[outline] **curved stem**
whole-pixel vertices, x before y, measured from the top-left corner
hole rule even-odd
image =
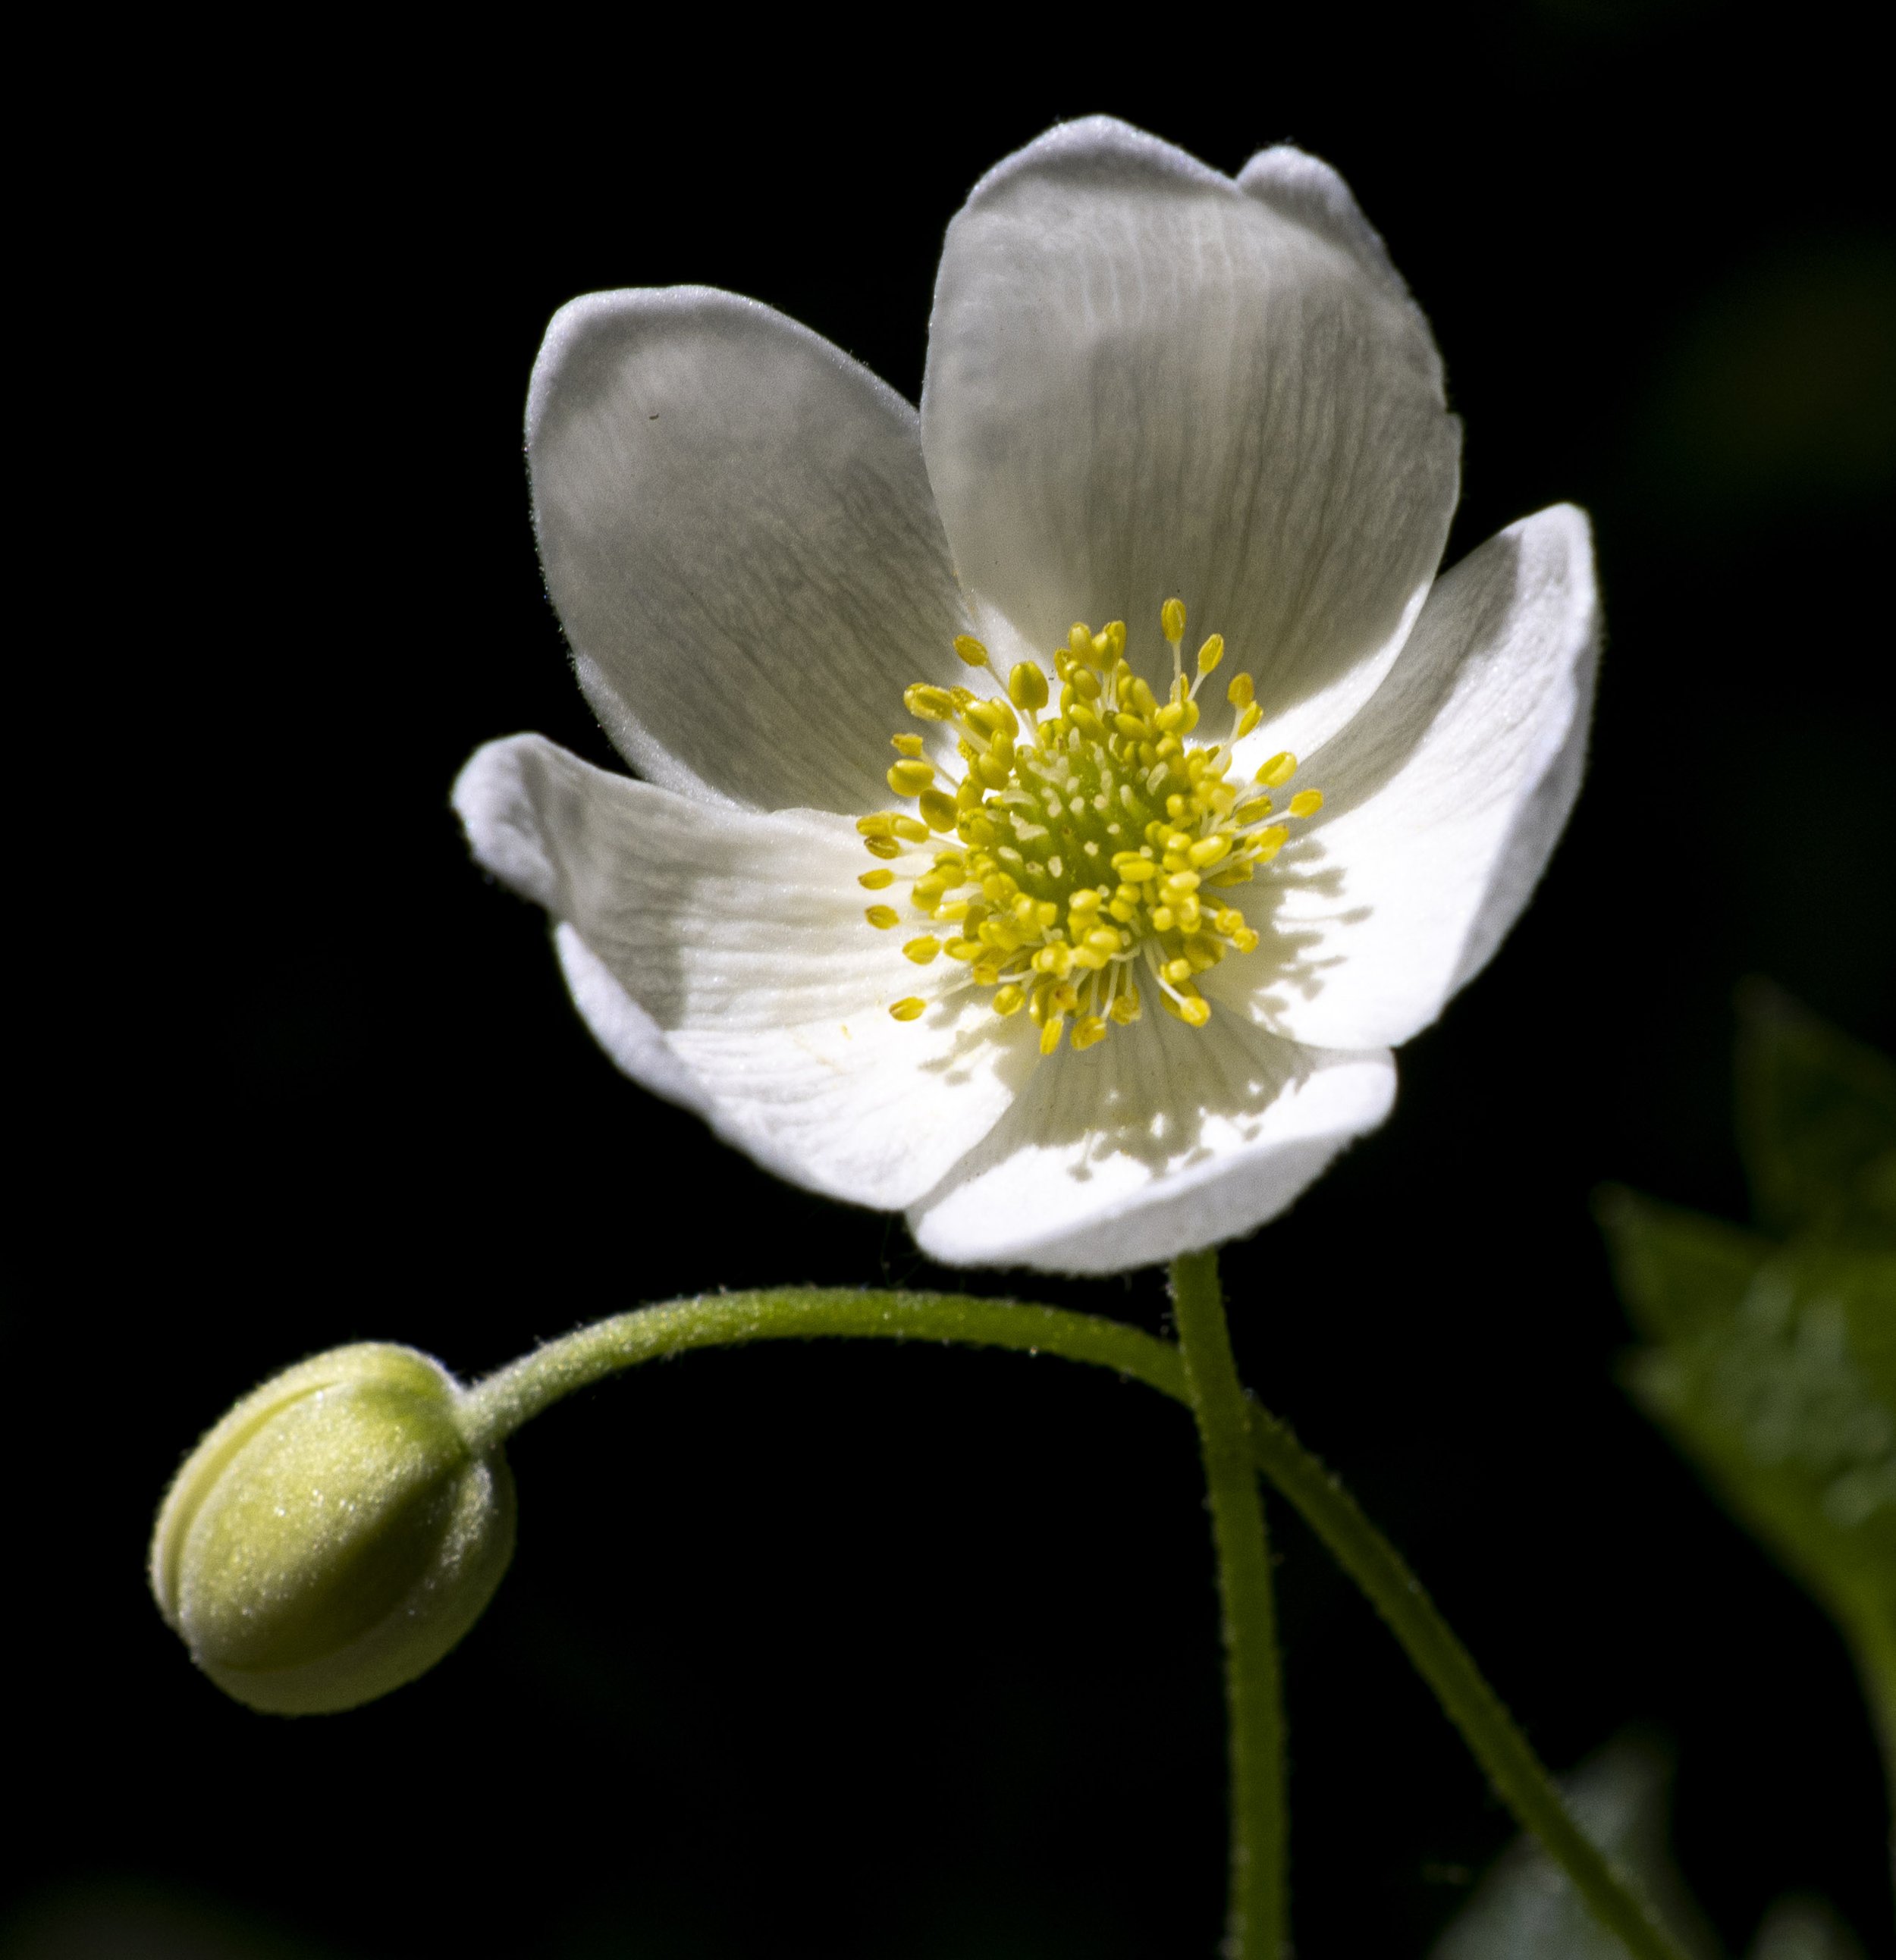
[[[1287,1822],[1282,1693],[1269,1548],[1253,1451],[1246,1395],[1236,1373],[1214,1250],[1182,1255],[1171,1264],[1171,1290],[1181,1357],[1205,1465],[1222,1607],[1231,1790],[1230,1891],[1225,1953],[1229,1960],[1276,1960],[1285,1949],[1287,1931],[1286,1865]]]
[[[695,1349],[741,1344],[759,1340],[833,1337],[877,1337],[997,1347],[1031,1353],[1043,1351],[1116,1370],[1178,1401],[1186,1400],[1183,1366],[1176,1350],[1137,1329],[1105,1319],[1040,1306],[956,1295],[852,1290],[776,1289],[701,1297],[628,1312],[550,1342],[465,1392],[460,1405],[464,1431],[475,1449],[489,1449],[563,1396],[625,1368]]]
[[[464,1392],[462,1425],[473,1448],[489,1449],[561,1397],[624,1368],[687,1351],[767,1339],[848,1336],[935,1341],[1050,1354],[1114,1370],[1190,1407],[1185,1364],[1179,1350],[1137,1329],[1098,1317],[960,1295],[782,1289],[693,1298],[629,1312],[551,1342]],[[1319,1459],[1305,1449],[1285,1423],[1247,1398],[1253,1459],[1363,1591],[1442,1704],[1520,1825],[1535,1834],[1602,1923],[1613,1929],[1636,1960],[1684,1960],[1633,1887],[1574,1826],[1556,1784],[1409,1568]]]
[[[1334,1474],[1300,1444],[1286,1424],[1253,1402],[1251,1410],[1251,1439],[1256,1462],[1365,1593],[1437,1698],[1509,1809],[1565,1873],[1595,1915],[1638,1960],[1682,1960],[1679,1949],[1661,1925],[1630,1875],[1616,1867],[1577,1827],[1557,1787],[1503,1704],[1400,1556],[1366,1517]]]

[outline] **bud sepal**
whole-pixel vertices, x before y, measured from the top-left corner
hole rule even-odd
[[[161,1612],[203,1670],[229,1694],[261,1711],[288,1713],[335,1712],[377,1698],[424,1673],[452,1648],[486,1608],[511,1558],[515,1521],[513,1484],[499,1447],[476,1448],[462,1423],[462,1391],[445,1368],[415,1349],[365,1342],[321,1354],[274,1377],[238,1403],[202,1440],[180,1470],[160,1511],[151,1547],[150,1582]]]

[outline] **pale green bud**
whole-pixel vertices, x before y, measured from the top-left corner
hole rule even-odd
[[[205,1672],[233,1697],[260,1710],[290,1713],[339,1711],[381,1696],[424,1672],[454,1647],[484,1609],[508,1563],[515,1533],[512,1481],[499,1447],[477,1453],[463,1434],[457,1386],[436,1361],[415,1351],[393,1344],[362,1343],[323,1354],[274,1378],[238,1403],[202,1440],[176,1477],[158,1518],[151,1554],[151,1584],[161,1611]]]

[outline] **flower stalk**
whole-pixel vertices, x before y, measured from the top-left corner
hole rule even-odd
[[[1268,1541],[1251,1444],[1247,1397],[1236,1372],[1214,1250],[1180,1255],[1171,1265],[1173,1309],[1190,1402],[1200,1437],[1216,1550],[1222,1618],[1231,1787],[1229,1901],[1225,1951],[1228,1960],[1276,1960],[1286,1948],[1287,1822],[1282,1689]]]
[[[950,1294],[788,1288],[693,1297],[628,1312],[547,1344],[465,1392],[462,1424],[471,1448],[485,1452],[562,1397],[626,1368],[679,1353],[771,1339],[843,1337],[923,1340],[1047,1354],[1111,1370],[1190,1407],[1185,1360],[1178,1348],[1123,1322],[1043,1306]],[[1536,1836],[1601,1923],[1612,1929],[1634,1960],[1685,1960],[1629,1876],[1608,1862],[1575,1826],[1557,1786],[1413,1573],[1323,1463],[1302,1446],[1288,1425],[1248,1397],[1244,1404],[1253,1460],[1363,1592],[1433,1692],[1518,1823]]]

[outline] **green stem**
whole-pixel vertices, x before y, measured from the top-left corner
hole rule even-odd
[[[1222,1607],[1231,1790],[1230,1886],[1225,1953],[1229,1960],[1279,1960],[1288,1933],[1286,1869],[1287,1821],[1282,1695],[1269,1548],[1250,1432],[1250,1415],[1231,1348],[1215,1251],[1183,1255],[1171,1264],[1171,1289],[1180,1351],[1204,1462]]]
[[[759,1340],[830,1337],[878,1337],[1047,1352],[1109,1368],[1181,1401],[1186,1400],[1182,1367],[1176,1350],[1135,1328],[1104,1319],[1040,1306],[963,1296],[852,1290],[784,1289],[701,1297],[628,1312],[550,1342],[465,1392],[461,1405],[463,1430],[476,1449],[489,1449],[563,1396],[627,1367],[692,1350],[744,1344]]]
[[[687,1351],[776,1338],[877,1337],[997,1347],[1106,1367],[1190,1407],[1184,1360],[1177,1349],[1133,1328],[1095,1316],[958,1295],[783,1289],[686,1300],[630,1312],[551,1342],[467,1391],[461,1404],[464,1427],[473,1447],[489,1449],[561,1397],[624,1368]],[[1248,1410],[1254,1460],[1371,1600],[1522,1825],[1536,1834],[1600,1920],[1615,1930],[1636,1960],[1684,1960],[1626,1876],[1611,1866],[1573,1825],[1557,1787],[1410,1570],[1321,1462],[1300,1445],[1286,1424],[1251,1401]]]
[[[1509,1809],[1564,1872],[1593,1913],[1638,1960],[1681,1960],[1681,1950],[1662,1926],[1630,1875],[1614,1864],[1576,1826],[1558,1789],[1507,1710],[1398,1553],[1372,1524],[1334,1474],[1299,1443],[1286,1423],[1253,1402],[1250,1433],[1256,1462],[1365,1593],[1437,1698]]]

